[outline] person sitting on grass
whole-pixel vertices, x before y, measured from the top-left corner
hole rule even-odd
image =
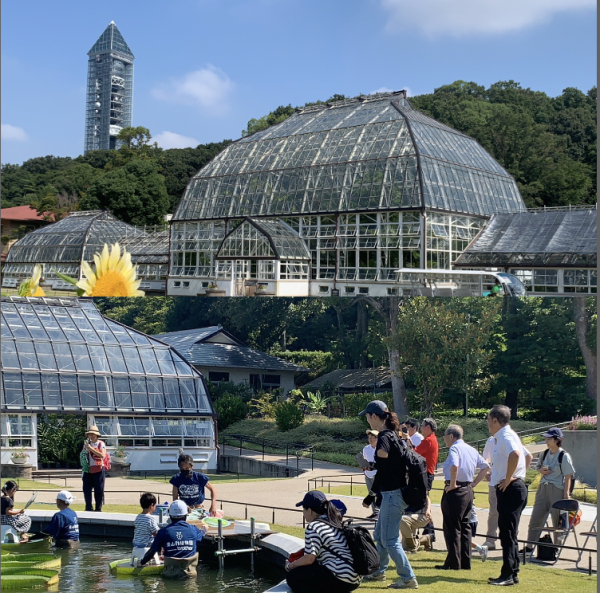
[[[163,577],[172,579],[193,578],[197,576],[198,554],[197,545],[203,538],[206,532],[206,527],[201,529],[187,523],[188,507],[186,503],[181,500],[176,500],[169,506],[169,512],[171,523],[160,529],[156,535],[149,549],[139,563],[141,567],[146,565],[159,553],[164,549],[164,564],[165,568],[162,574]]]
[[[215,487],[209,483],[209,477],[202,473],[193,471],[193,458],[189,455],[181,454],[178,459],[179,473],[171,478],[173,501],[181,500],[187,504],[190,509],[201,508],[205,498],[205,488],[209,490],[211,494],[211,502],[209,512],[209,516],[216,516],[217,512],[217,495]]]
[[[1,524],[9,526],[15,530],[19,536],[21,542],[27,542],[28,538],[27,534],[31,527],[31,518],[25,514],[25,509],[17,510],[14,509],[14,498],[19,488],[17,483],[12,480],[8,480],[2,488],[1,507]]]
[[[341,501],[328,501],[324,493],[310,490],[296,506],[302,506],[304,518],[306,522],[304,555],[292,562],[286,562],[287,575],[286,580],[288,585],[294,593],[345,593],[358,589],[362,579],[353,568],[353,558],[342,527]]]
[[[142,513],[137,516],[134,523],[134,529],[133,546],[131,562],[132,566],[136,565],[136,559],[142,559],[148,551],[159,529],[158,518],[152,515],[156,509],[157,503],[156,497],[151,493],[143,493],[140,498],[140,505],[142,509]],[[155,562],[159,565],[158,555],[155,555]]]
[[[77,547],[79,544],[79,531],[78,518],[75,512],[70,508],[70,504],[73,502],[74,498],[70,492],[66,490],[62,490],[57,494],[56,501],[56,505],[60,512],[55,513],[49,525],[44,531],[46,534],[51,535],[54,539],[56,547],[69,548]]]

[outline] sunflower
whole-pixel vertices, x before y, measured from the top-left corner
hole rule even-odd
[[[77,282],[76,286],[83,291],[83,296],[125,297],[144,296],[145,292],[138,290],[141,280],[136,280],[136,267],[131,264],[131,254],[125,251],[121,257],[120,244],[116,243],[110,247],[105,244],[101,254],[94,254],[95,272],[87,262],[82,262],[82,270],[86,278]]]
[[[19,287],[18,292],[19,296],[34,297],[41,297],[45,296],[44,290],[39,287],[40,277],[41,279],[42,267],[36,264],[34,267],[33,273],[31,278],[25,280]]]

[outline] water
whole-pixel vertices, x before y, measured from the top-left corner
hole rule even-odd
[[[111,573],[108,566],[111,561],[131,557],[131,546],[125,542],[109,542],[89,539],[81,542],[80,548],[76,550],[55,550],[55,554],[62,557],[62,566],[59,577],[58,591],[74,593],[188,593],[202,591],[202,593],[260,593],[284,579],[282,570],[257,561],[254,575],[250,571],[250,555],[226,558],[224,571],[220,574],[216,560],[208,554],[202,555],[198,567],[198,578],[181,581],[170,581],[159,576],[117,576]]]

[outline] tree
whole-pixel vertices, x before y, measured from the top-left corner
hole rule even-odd
[[[92,183],[88,195],[81,202],[81,208],[85,210],[101,209],[108,210],[121,220],[134,225],[152,225],[164,223],[164,218],[168,211],[169,205],[169,200],[164,181],[164,177],[158,173],[158,164],[154,161],[135,158],[122,167],[116,168],[109,171]]]
[[[424,298],[414,298],[404,303],[396,328],[389,340],[395,346],[400,358],[399,362],[400,372],[406,377],[409,373],[418,389],[421,406],[420,415],[431,415],[433,409],[444,391],[450,387],[475,389],[477,380],[484,377],[492,355],[490,350],[486,347],[490,339],[495,317],[494,310],[484,310],[479,317],[474,319],[450,306]],[[484,381],[482,386],[490,387]]]
[[[575,296],[573,299],[573,308],[577,339],[585,363],[586,371],[586,394],[589,399],[596,401],[597,397],[597,369],[596,344],[595,340],[596,334],[596,328],[595,328],[597,317],[595,313],[595,309],[596,299],[590,299],[590,306],[587,305],[585,296]]]
[[[121,129],[117,135],[116,139],[120,145],[120,148],[131,150],[140,150],[149,146],[149,143],[152,137],[148,128],[141,126],[134,127],[129,126]]]
[[[62,219],[70,213],[79,209],[79,196],[76,194],[70,194],[63,192],[54,194],[50,190],[46,195],[38,200],[31,203],[31,205],[36,211],[38,215],[43,217],[45,221],[57,222]]]

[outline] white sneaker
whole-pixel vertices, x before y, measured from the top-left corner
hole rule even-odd
[[[388,586],[389,589],[418,589],[418,583],[416,577],[408,581],[404,581],[400,579],[394,583]]]
[[[483,544],[488,550],[495,550],[496,548],[495,542],[491,541],[487,541]]]
[[[364,576],[362,580],[365,581],[376,581],[383,582],[386,580],[386,576],[384,572],[378,573],[377,572],[370,575],[368,575]]]
[[[482,562],[486,562],[488,555],[488,547],[485,545],[481,545],[483,546],[479,546],[478,552],[479,552]]]

